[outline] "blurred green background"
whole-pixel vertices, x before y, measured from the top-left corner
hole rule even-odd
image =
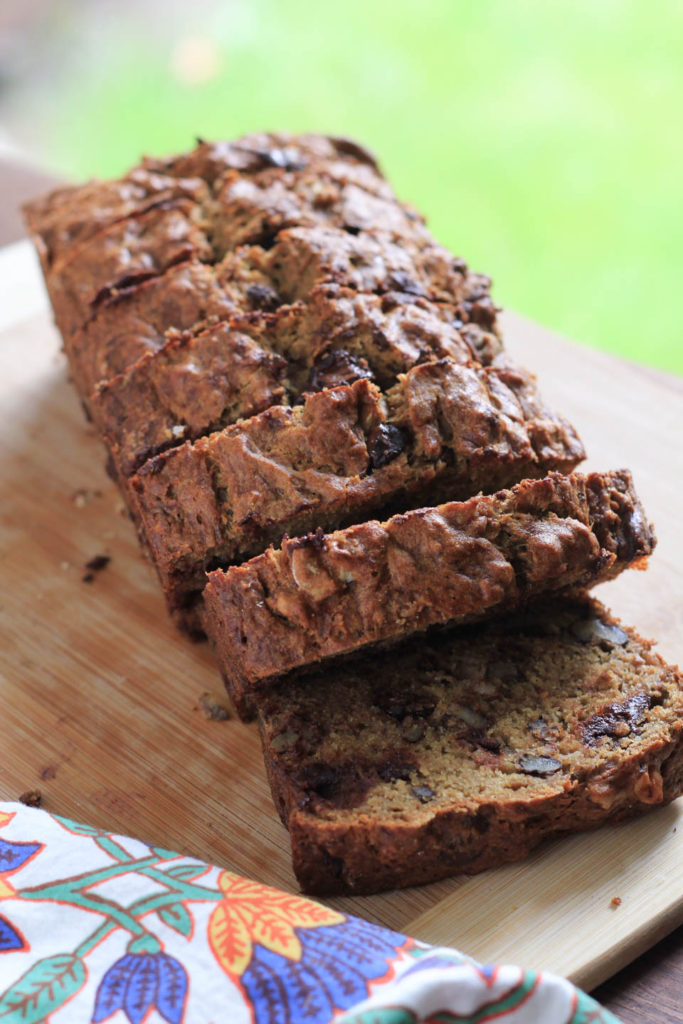
[[[678,0],[352,0],[315,4],[301,0],[194,0],[34,3],[36,13],[11,30],[23,56],[2,82],[1,124],[44,163],[76,178],[120,173],[145,152],[159,154],[189,147],[195,135],[216,139],[258,129],[317,130],[356,136],[374,148],[397,192],[426,212],[435,235],[474,266],[493,275],[496,300],[578,340],[662,368],[683,372],[679,301],[683,231],[681,184],[683,180],[683,4]]]

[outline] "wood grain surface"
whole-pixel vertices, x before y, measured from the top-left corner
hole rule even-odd
[[[198,699],[206,690],[222,697],[221,684],[208,647],[190,643],[168,621],[153,572],[139,552],[134,531],[103,468],[103,451],[71,388],[29,243],[20,243],[0,252],[0,390],[3,441],[0,447],[0,696],[2,700],[4,766],[0,771],[0,798],[15,799],[25,790],[40,788],[47,809],[203,858],[294,892],[286,834],[272,810],[255,729],[237,721],[217,722],[205,718]],[[683,921],[683,801],[641,820],[547,845],[525,862],[469,879],[463,877],[404,892],[330,901],[337,907],[429,941],[452,944],[481,959],[514,961],[563,973],[590,989]],[[576,423],[589,449],[590,468],[629,466],[661,540],[648,573],[629,573],[600,589],[600,598],[645,635],[658,637],[663,656],[683,663],[683,559],[678,518],[683,462],[679,445],[683,391],[676,381],[581,348],[511,315],[504,319],[510,353],[539,372],[544,395]],[[112,560],[87,583],[86,563],[100,553]]]

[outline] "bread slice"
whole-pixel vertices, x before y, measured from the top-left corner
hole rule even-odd
[[[290,540],[237,567],[210,573],[204,596],[203,623],[217,650],[226,682],[236,706],[244,713],[251,701],[258,707],[258,689],[282,675],[371,645],[398,640],[433,626],[464,622],[517,607],[540,593],[571,587],[585,587],[610,578],[651,553],[656,542],[626,471],[565,477],[556,473],[538,481],[525,481],[511,490],[397,515],[385,522],[369,521],[328,535],[321,531]]]
[[[496,319],[488,294],[488,283],[479,275],[467,274],[456,306],[409,295],[362,293],[334,283],[316,283],[309,293],[294,303],[286,304],[268,274],[266,254],[254,255],[254,248],[231,255],[230,267],[215,268],[216,280],[226,275],[233,308],[225,321],[201,326],[185,334],[169,333],[160,347],[154,347],[116,376],[102,381],[89,399],[90,412],[110,452],[118,475],[126,478],[150,458],[189,439],[194,440],[276,404],[297,404],[305,393],[350,383],[359,378],[372,379],[386,390],[394,385],[399,375],[419,363],[445,358],[487,365],[500,358],[501,342],[494,332]],[[88,328],[93,350],[102,350],[95,333],[105,327],[104,310]],[[99,335],[108,353],[110,345]]]
[[[142,215],[155,208],[166,207],[180,200],[196,203],[206,202],[209,194],[206,183],[197,176],[178,176],[152,170],[143,166],[132,170],[119,180],[109,181],[92,180],[84,184],[61,186],[24,205],[23,212],[27,227],[34,239],[44,272],[48,274],[88,244],[95,236],[116,224]]]
[[[290,831],[294,869],[302,889],[311,894],[365,893],[425,883],[458,873],[474,873],[523,857],[543,839],[629,818],[675,799],[683,789],[683,680],[677,669],[667,666],[634,631],[623,628],[600,603],[580,595],[557,597],[516,616],[415,640],[388,653],[379,652],[268,689],[259,702],[259,721],[267,770],[276,806]]]
[[[153,207],[136,216],[116,222],[73,249],[47,272],[46,281],[57,326],[63,337],[68,337],[87,324],[98,308],[108,299],[115,296],[122,290],[159,276],[175,265],[190,260],[209,262],[212,258],[212,251],[207,232],[208,225],[201,206],[189,199],[180,199]]]
[[[167,340],[166,332],[171,329],[187,331],[200,321],[224,319],[244,307],[239,298],[219,287],[212,267],[195,258],[185,261],[170,268],[161,276],[118,289],[100,303],[85,325],[62,337],[73,383],[89,414],[93,393],[99,381],[107,381],[124,371],[142,357],[163,347]]]
[[[146,462],[128,482],[129,504],[155,564],[171,610],[192,626],[193,606],[204,587],[206,570],[243,561],[288,534],[297,535],[316,528],[330,529],[366,518],[368,514],[391,503],[399,509],[449,496],[464,497],[510,485],[523,478],[542,476],[550,470],[570,471],[583,455],[583,448],[570,425],[544,408],[530,376],[504,365],[485,367],[444,359],[412,367],[385,396],[367,379],[305,396],[301,406],[276,406],[192,444],[186,443]]]

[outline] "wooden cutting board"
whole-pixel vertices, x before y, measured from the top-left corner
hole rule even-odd
[[[117,492],[103,471],[103,451],[71,388],[32,249],[24,242],[0,251],[0,683],[2,746],[0,799],[15,799],[26,790],[40,788],[46,809],[194,855],[289,891],[296,891],[286,835],[271,806],[255,728],[235,721],[209,721],[198,705],[205,690],[222,697],[222,686],[208,647],[189,642],[168,621],[153,572],[140,553]],[[635,822],[549,844],[527,861],[481,875],[373,897],[336,899],[333,906],[435,943],[451,944],[484,961],[511,961],[556,971],[591,989],[683,920],[683,800]],[[657,528],[660,544],[648,573],[632,572],[601,588],[600,597],[645,635],[657,636],[664,657],[683,663],[683,553],[681,541],[683,382],[579,347],[510,314],[504,320],[510,353],[538,372],[546,398],[574,421],[586,441],[592,468],[632,467],[641,496]],[[111,557],[109,565],[84,583],[85,563],[100,553]]]

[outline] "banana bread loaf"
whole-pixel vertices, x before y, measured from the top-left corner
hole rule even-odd
[[[364,893],[424,883],[461,872],[472,873],[523,857],[543,839],[629,818],[675,799],[683,789],[683,679],[651,650],[652,645],[620,625],[600,604],[583,595],[547,600],[522,615],[415,640],[392,651],[363,656],[308,679],[290,680],[266,689],[259,702],[259,720],[267,769],[276,807],[290,831],[294,869],[302,889],[312,894]]]
[[[509,491],[396,515],[385,523],[367,522],[327,535],[321,531],[291,540],[227,571],[211,571],[204,595],[203,625],[216,648],[230,694],[241,714],[248,713],[250,703],[258,705],[258,689],[279,676],[370,645],[397,640],[434,626],[468,621],[517,607],[542,592],[571,587],[586,587],[611,577],[652,552],[655,541],[626,470],[614,473],[562,476],[555,474],[538,481],[525,481]]]

